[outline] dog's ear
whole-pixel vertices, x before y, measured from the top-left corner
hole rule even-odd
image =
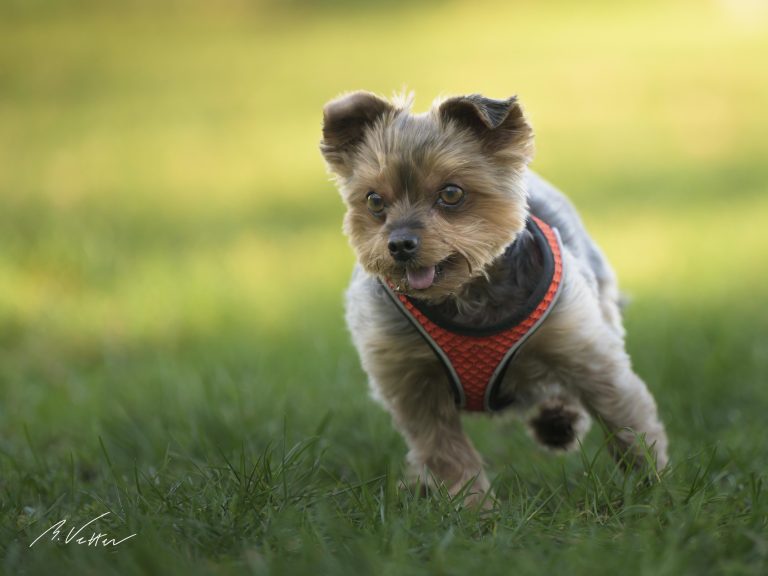
[[[320,147],[323,155],[331,168],[338,172],[343,172],[348,159],[348,152],[358,143],[362,140],[366,129],[387,112],[394,110],[393,106],[388,102],[371,93],[363,91],[359,91],[339,97],[325,105],[323,112],[323,137]]]
[[[439,108],[439,115],[445,121],[452,121],[472,130],[480,139],[487,150],[491,152],[505,152],[526,162],[530,160],[533,150],[533,132],[515,95],[506,100],[495,100],[475,94],[467,96],[455,97],[444,101]]]

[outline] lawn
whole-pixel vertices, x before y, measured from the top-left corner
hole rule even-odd
[[[199,1],[181,2],[9,1],[0,3],[0,574],[542,574],[755,575],[768,573],[768,309],[768,11],[755,2],[546,2],[517,7],[505,2]],[[671,467],[655,485],[616,471],[595,428],[580,453],[557,459],[537,449],[515,422],[468,417],[469,433],[485,457],[500,503],[487,515],[458,510],[445,494],[427,500],[399,488],[405,446],[382,410],[372,402],[342,320],[342,294],[354,260],[340,229],[343,208],[317,152],[322,104],[342,91],[363,88],[389,94],[406,86],[416,92],[416,110],[425,110],[435,95],[479,92],[499,98],[518,93],[538,133],[534,168],[569,194],[616,268],[631,303],[625,315],[634,367],[654,392],[670,436]],[[96,530],[125,543],[107,548],[34,539],[61,519],[68,521],[61,535],[105,513]]]

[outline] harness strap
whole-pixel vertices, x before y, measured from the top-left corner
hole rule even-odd
[[[512,324],[486,330],[458,327],[431,314],[428,307],[424,303],[394,291],[393,285],[380,281],[386,292],[404,315],[422,335],[446,368],[459,408],[469,411],[497,411],[507,406],[510,402],[501,402],[497,399],[499,386],[510,362],[521,347],[536,330],[551,311],[561,291],[563,275],[562,246],[558,231],[533,215],[527,222],[544,256],[544,276],[533,294],[533,300],[525,309],[526,315]]]

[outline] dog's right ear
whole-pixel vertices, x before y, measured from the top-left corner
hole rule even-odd
[[[363,91],[358,91],[340,97],[330,102],[324,107],[323,130],[323,138],[320,145],[321,152],[332,169],[339,173],[344,173],[348,158],[348,154],[362,139],[366,129],[387,112],[393,111],[394,107],[388,102],[371,93]]]

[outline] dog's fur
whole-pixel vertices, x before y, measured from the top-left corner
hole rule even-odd
[[[611,436],[614,454],[621,463],[646,461],[638,437],[643,437],[659,469],[667,464],[667,439],[653,399],[642,380],[633,372],[625,347],[616,280],[608,262],[586,232],[573,206],[563,195],[526,168],[533,151],[533,132],[516,98],[500,101],[476,95],[437,101],[427,114],[411,114],[409,98],[398,97],[391,102],[367,92],[354,92],[326,104],[321,149],[348,209],[343,224],[358,261],[347,295],[347,321],[375,397],[388,409],[411,449],[407,458],[420,480],[437,479],[454,495],[467,486],[468,501],[479,502],[490,488],[481,458],[464,432],[444,368],[426,342],[389,299],[376,278],[387,279],[408,295],[428,301],[456,323],[476,327],[491,326],[511,316],[530,294],[539,279],[543,263],[525,223],[530,212],[558,229],[563,242],[564,278],[562,292],[552,312],[511,364],[501,385],[501,396],[514,399],[510,408],[525,419],[535,440],[552,450],[572,450],[589,428],[591,414],[601,419]],[[405,229],[419,238],[418,253],[405,264],[393,258],[387,244],[393,232]],[[465,200],[456,208],[441,205],[437,196],[448,182],[464,189]],[[408,269],[436,268],[435,282],[419,291],[410,286]],[[381,214],[371,213],[366,202],[370,190],[380,195],[386,205]],[[499,258],[509,248],[512,257]]]

